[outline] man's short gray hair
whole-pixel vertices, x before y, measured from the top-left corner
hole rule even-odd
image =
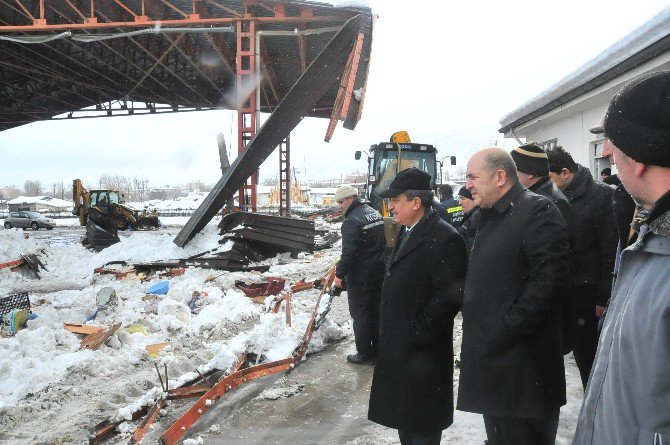
[[[492,175],[498,170],[504,170],[509,181],[515,182],[519,181],[516,165],[513,159],[509,153],[502,151],[493,151],[485,155],[483,162],[483,169]]]
[[[426,208],[430,207],[433,201],[434,197],[432,190],[406,190],[404,193],[408,200],[412,200],[416,197],[420,198],[422,206]]]

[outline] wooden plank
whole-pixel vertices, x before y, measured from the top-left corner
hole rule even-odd
[[[118,323],[110,327],[99,332],[93,333],[84,338],[81,342],[80,349],[87,349],[96,350],[108,339],[120,328],[121,324],[122,323]]]
[[[67,330],[76,334],[83,334],[88,335],[102,331],[106,329],[104,326],[87,325],[70,323],[64,323],[64,326]]]
[[[161,350],[170,345],[170,342],[163,342],[159,343],[147,345],[145,347],[150,356],[154,356],[158,355]]]

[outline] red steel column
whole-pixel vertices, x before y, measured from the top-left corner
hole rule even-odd
[[[256,30],[257,22],[253,20],[239,20],[237,24],[237,49],[236,62],[237,84],[238,113],[238,154],[242,153],[248,144],[255,135],[257,126],[256,119],[257,102],[256,91],[258,82],[256,70]],[[239,203],[241,210],[257,212],[256,194],[256,186],[258,182],[258,172],[255,172],[239,190]]]

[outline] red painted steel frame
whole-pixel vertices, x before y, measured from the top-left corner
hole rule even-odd
[[[177,443],[214,402],[221,398],[228,392],[246,382],[258,378],[292,369],[302,360],[314,330],[316,316],[318,312],[321,300],[327,289],[331,286],[335,276],[335,265],[327,273],[327,279],[317,299],[309,322],[302,340],[298,347],[291,357],[276,361],[262,364],[234,372],[229,375],[219,382],[206,393],[162,435],[161,440],[164,445],[173,445]]]
[[[32,15],[20,0],[15,0],[22,18],[32,23],[26,24],[7,23],[0,25],[0,33],[15,32],[19,33],[39,31],[56,31],[131,28],[177,27],[198,25],[202,26],[231,25],[250,18],[249,12],[243,15],[215,0],[203,0],[207,3],[215,7],[217,12],[223,11],[232,16],[220,17],[205,17],[194,11],[182,11],[168,0],[159,0],[162,4],[176,12],[182,17],[178,19],[172,19],[162,14],[160,8],[154,8],[146,12],[143,1],[141,11],[135,11],[121,0],[90,0],[90,11],[85,14],[69,0],[64,0],[77,15],[81,21],[72,23],[49,23],[44,16],[45,7],[52,3],[48,0],[39,0],[39,18]],[[274,16],[252,17],[259,23],[293,23],[297,24],[339,21],[346,21],[351,14],[343,11],[333,15],[319,16],[314,16],[314,8],[307,5],[301,5],[299,15],[285,15],[284,3],[274,2],[273,8],[268,8],[257,1],[247,0],[244,8],[257,5],[273,11]],[[133,20],[125,21],[99,21],[100,10],[122,9]],[[160,16],[152,17],[152,13]]]
[[[255,136],[257,127],[256,116],[257,105],[256,90],[260,81],[256,76],[256,28],[257,22],[253,20],[237,21],[237,56],[236,60],[238,116],[238,155],[245,150],[248,143]],[[256,212],[256,186],[258,182],[258,174],[256,171],[239,191],[238,201],[241,209]],[[251,203],[246,202],[246,190],[250,192]],[[251,209],[247,208],[250,203]]]

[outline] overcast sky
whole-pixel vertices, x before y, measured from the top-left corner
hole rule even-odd
[[[464,167],[469,154],[478,148],[497,142],[511,148],[514,144],[497,133],[499,119],[576,69],[660,12],[668,3],[662,0],[646,0],[632,4],[598,0],[548,2],[509,0],[502,2],[452,2],[429,0],[370,0],[369,4],[377,15],[367,93],[362,118],[354,132],[338,127],[330,144],[323,142],[328,121],[323,119],[305,119],[292,133],[292,161],[299,179],[336,177],[365,168],[364,161],[354,161],[354,151],[388,139],[394,131],[407,130],[414,141],[438,146],[439,156],[457,155],[459,167]],[[0,186],[13,185],[21,188],[26,179],[38,180],[47,188],[80,177],[89,188],[95,186],[101,174],[110,174],[150,180],[150,186],[185,183],[192,180],[214,183],[220,176],[216,134],[222,131],[236,154],[235,114],[227,110],[173,114],[40,122],[0,132]],[[278,176],[277,156],[271,156],[261,169],[261,178]]]

